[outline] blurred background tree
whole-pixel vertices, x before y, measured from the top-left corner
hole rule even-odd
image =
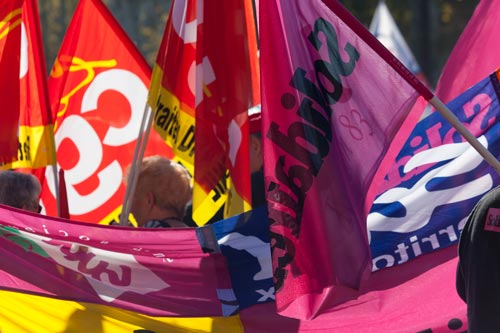
[[[479,0],[386,0],[387,5],[398,26],[432,86],[435,86],[444,65],[460,34],[470,18]],[[103,0],[145,57],[148,63],[152,66],[155,60],[167,18],[171,0]],[[78,0],[38,0],[39,5],[48,71],[50,70],[58,51],[61,42]],[[341,1],[367,28],[371,22],[378,0],[343,0]]]

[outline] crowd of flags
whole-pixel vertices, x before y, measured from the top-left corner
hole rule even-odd
[[[469,132],[496,158],[500,155],[496,132],[499,114],[498,34],[493,33],[500,23],[491,15],[500,9],[493,1],[481,0],[457,43],[441,75],[434,94],[426,86],[419,67],[383,1],[379,2],[369,32],[336,0],[287,1],[279,0],[257,2],[254,9],[251,1],[230,1],[219,7],[210,2],[173,0],[155,65],[151,70],[138,50],[101,0],[79,1],[50,74],[46,75],[37,0],[11,0],[0,3],[0,69],[3,78],[0,93],[5,106],[0,111],[0,167],[35,173],[43,185],[41,201],[46,217],[0,207],[0,254],[9,261],[0,265],[0,332],[56,332],[77,327],[77,332],[129,332],[137,330],[184,332],[262,332],[267,331],[300,332],[331,330],[337,332],[466,331],[466,307],[455,292],[456,245],[468,213],[483,194],[500,183],[499,175],[436,109],[421,121],[428,100],[440,97]],[[184,165],[194,177],[193,218],[200,228],[180,230],[138,230],[107,226],[111,221],[119,222],[127,189],[124,183],[125,171],[138,156],[157,154],[169,157]],[[251,209],[248,153],[248,109],[262,104],[262,136],[264,145],[267,210]],[[205,226],[220,208],[227,219]]]

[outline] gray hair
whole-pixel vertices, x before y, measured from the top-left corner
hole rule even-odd
[[[15,171],[0,171],[0,204],[2,204],[17,208],[37,211],[39,197],[41,190],[41,186],[38,180],[34,175]]]

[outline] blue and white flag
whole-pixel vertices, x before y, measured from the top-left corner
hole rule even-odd
[[[239,304],[240,309],[242,309],[258,303],[263,303],[275,300],[271,258],[271,252],[269,242],[269,225],[267,211],[267,206],[263,205],[248,212],[217,222],[212,225],[222,254],[226,257],[231,278],[232,286]]]
[[[487,191],[500,184],[499,175],[479,154],[438,112],[434,112],[417,125],[397,157],[394,166],[386,176],[367,219],[374,271],[404,263],[423,254],[457,243],[468,215],[476,203]],[[478,83],[449,103],[448,106],[469,131],[496,157],[500,157],[499,90],[498,71]]]

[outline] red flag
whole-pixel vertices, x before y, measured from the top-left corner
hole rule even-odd
[[[0,163],[11,162],[17,158],[19,117],[20,109],[20,93],[18,84],[19,80],[21,33],[22,12],[21,8],[22,4],[22,0],[16,1],[3,1],[0,5],[0,70],[2,74],[2,80],[0,80],[0,89],[4,103],[1,113],[0,132]]]
[[[150,69],[137,49],[120,26],[100,0],[84,0],[79,2],[67,31],[49,79],[49,90],[55,122],[55,136],[58,167],[64,170],[71,218],[83,221],[108,223],[113,219],[117,220],[125,191],[123,182],[124,170],[130,165],[137,139],[146,101],[150,76]],[[43,203],[50,215],[56,215],[55,189],[53,185],[53,173],[47,170],[42,195]],[[169,156],[170,152],[158,136],[152,135],[145,154],[160,154]]]
[[[149,103],[155,112],[154,127],[173,149],[177,160],[188,168],[194,175],[193,217],[200,224],[205,224],[227,200],[226,170],[229,170],[236,194],[243,202],[238,209],[233,209],[238,200],[231,200],[232,210],[242,212],[250,207],[250,187],[248,161],[248,109],[258,103],[259,97],[257,64],[256,33],[250,1],[226,1],[222,7],[214,2],[205,2],[198,9],[195,1],[173,1],[163,40],[158,54],[149,97]],[[193,149],[196,142],[196,155]]]
[[[367,239],[366,218],[375,195],[374,191],[421,114],[409,112],[421,93],[427,100],[433,96],[423,85],[358,22],[337,2],[307,1],[287,1],[275,0],[260,2],[260,19],[263,127],[266,183],[277,307],[280,314],[300,318],[311,318],[322,312],[324,304],[336,298],[338,290],[346,287],[358,289],[371,271],[371,257]]]
[[[0,128],[0,162],[8,162],[0,166],[2,169],[21,168],[38,168],[54,163],[54,146],[47,92],[45,63],[38,11],[37,0],[27,0],[25,1],[4,1],[0,7],[2,12],[14,5],[15,9],[3,16],[3,24],[0,30],[0,47],[3,51],[0,64],[4,79],[2,81],[5,105],[2,109]]]
[[[488,0],[481,0],[477,6],[472,16],[457,42],[449,57],[438,81],[435,93],[443,102],[447,103],[494,71],[500,66],[500,28],[500,21],[496,17],[500,10],[500,2]]]

